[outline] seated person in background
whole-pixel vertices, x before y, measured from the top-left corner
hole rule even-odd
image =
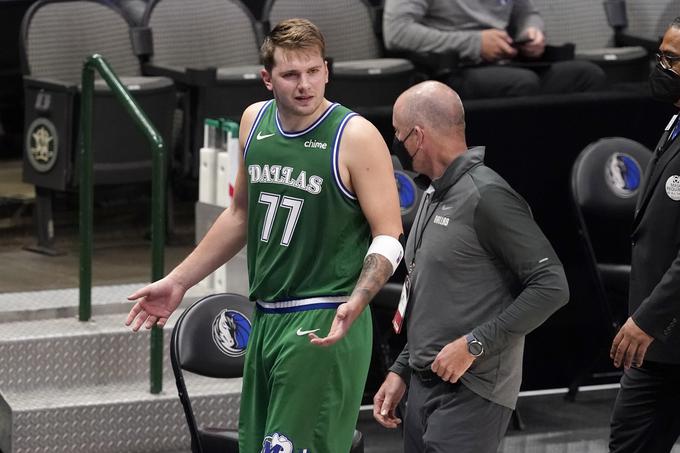
[[[439,53],[456,52],[463,66],[446,81],[464,99],[563,93],[597,90],[604,86],[606,77],[601,68],[590,62],[574,60],[556,62],[551,65],[542,65],[529,69],[508,64],[520,56],[524,59],[539,59],[545,50],[545,39],[542,20],[531,0],[385,0],[383,22],[383,30],[386,49],[394,51],[427,52]]]

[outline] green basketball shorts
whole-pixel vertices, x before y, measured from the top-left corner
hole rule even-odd
[[[372,324],[370,310],[366,309],[355,321],[345,337],[332,346],[322,347],[311,344],[308,335],[311,330],[321,337],[327,335],[339,304],[335,303],[321,309],[266,309],[258,303],[247,348],[241,399],[239,431],[240,451],[244,453],[348,453],[356,425],[371,356],[372,342]]]

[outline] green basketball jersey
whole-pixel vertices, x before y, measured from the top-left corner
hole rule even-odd
[[[370,229],[356,198],[342,183],[338,167],[338,153],[343,131],[348,120],[356,114],[338,104],[332,104],[309,128],[296,132],[284,131],[278,119],[276,104],[272,99],[264,105],[258,114],[246,142],[244,153],[246,170],[248,175],[248,268],[251,299],[267,302],[277,302],[286,300],[348,295],[356,284],[370,240]]]

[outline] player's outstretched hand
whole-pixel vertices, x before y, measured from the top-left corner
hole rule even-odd
[[[161,327],[166,323],[169,317],[181,302],[186,290],[184,287],[169,277],[165,278],[151,284],[135,292],[127,298],[128,300],[137,301],[129,313],[125,323],[128,326],[132,325],[132,331],[138,331],[143,324],[147,330],[154,325]]]
[[[343,303],[338,308],[329,332],[327,336],[322,338],[313,333],[309,333],[310,343],[321,346],[329,346],[335,343],[344,337],[354,321],[360,314],[362,309],[348,303]]]

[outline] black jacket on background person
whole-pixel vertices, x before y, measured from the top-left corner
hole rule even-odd
[[[655,154],[645,172],[644,185],[637,203],[632,233],[632,253],[629,300],[629,312],[637,325],[645,332],[655,338],[645,355],[645,360],[668,363],[680,363],[680,328],[678,324],[680,317],[680,140],[668,141],[669,133],[675,127],[673,123],[663,135],[656,148]]]

